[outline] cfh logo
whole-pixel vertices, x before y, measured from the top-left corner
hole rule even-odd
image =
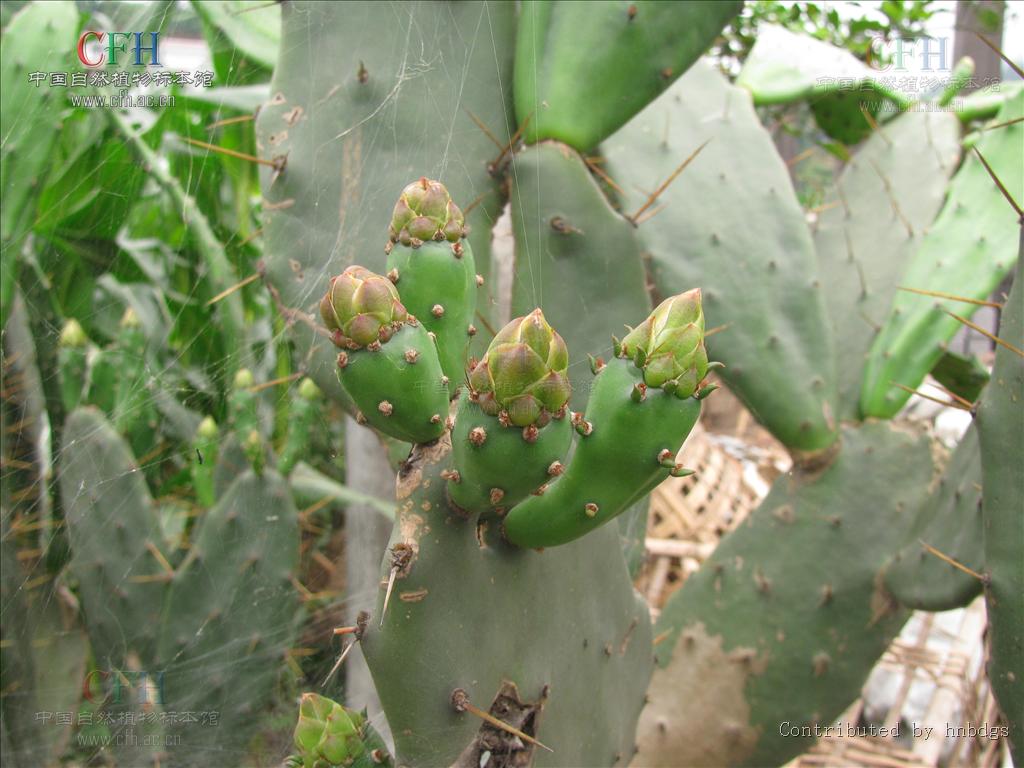
[[[114,705],[125,703],[133,703],[141,705],[164,705],[164,671],[153,672],[126,670],[106,670],[94,669],[87,674],[83,683],[83,697],[90,702],[106,701]]]
[[[80,36],[77,48],[78,58],[86,67],[119,66],[118,54],[128,55],[130,50],[133,59],[131,63],[135,66],[161,66],[159,59],[159,32],[113,32],[85,31]],[[145,61],[148,55],[149,61]]]
[[[941,71],[950,71],[949,37],[898,38],[887,43],[880,38],[874,38],[871,44],[871,58],[878,71],[908,71],[914,68],[924,72]],[[878,66],[877,62],[887,61],[886,65]],[[920,66],[911,67],[915,60]]]

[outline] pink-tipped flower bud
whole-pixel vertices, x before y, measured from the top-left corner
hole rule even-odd
[[[404,187],[394,209],[389,231],[391,241],[409,245],[415,241],[446,240],[453,243],[459,241],[466,233],[464,214],[452,200],[445,186],[437,181],[429,180],[424,177]]]
[[[400,301],[398,293],[391,281],[360,266],[353,265],[347,268],[342,274],[332,278],[329,289],[320,303],[320,313],[326,327],[333,332],[333,342],[341,348],[358,349],[376,342],[386,342],[408,317],[406,310]]]
[[[661,303],[643,323],[632,330],[621,342],[620,356],[633,359],[643,371],[646,385],[674,391],[681,398],[693,395],[708,371],[708,359],[704,344],[704,318],[702,310],[700,289],[694,289],[667,299]]]
[[[501,329],[492,341],[485,355],[470,372],[469,383],[473,394],[484,411],[495,416],[505,412],[511,426],[545,425],[553,414],[562,414],[571,392],[567,374],[568,354],[564,340],[546,321],[540,308],[528,315],[515,319]]]

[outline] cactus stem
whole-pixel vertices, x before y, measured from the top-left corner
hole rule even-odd
[[[400,276],[399,270],[397,268],[393,268],[389,270],[386,276],[393,284],[397,284],[399,282]],[[391,245],[389,240],[388,246]]]
[[[670,474],[672,477],[681,478],[687,477],[695,474],[695,470],[691,469],[685,468],[680,464],[676,464],[670,469]]]
[[[647,387],[645,383],[635,383],[631,392],[631,398],[634,402],[639,403],[645,400],[646,397]],[[640,350],[638,348],[638,355],[640,354]]]
[[[674,469],[676,465],[675,459],[675,455],[670,449],[663,449],[657,453],[657,462],[663,467],[670,469]]]
[[[599,506],[595,503],[589,502],[585,504],[584,509],[586,515],[591,518],[595,517],[599,511]]]
[[[453,483],[457,484],[461,482],[461,474],[456,470],[451,469],[441,470],[440,476],[444,479]]]
[[[561,475],[565,471],[565,467],[563,463],[557,460],[552,462],[549,466],[547,470],[548,475],[554,477]]]
[[[504,490],[500,488],[491,488],[489,495],[490,501],[492,505],[497,505],[501,501],[505,494]]]
[[[548,747],[533,737],[477,707],[471,703],[465,690],[461,688],[455,688],[451,696],[451,705],[458,712],[468,712],[478,717],[497,728],[507,732],[529,743],[554,753],[554,750]]]
[[[534,443],[537,441],[539,434],[539,428],[535,425],[531,424],[523,428],[522,435],[524,440],[528,443]]]
[[[348,365],[349,357],[346,352],[343,351],[338,353],[337,360],[337,365],[339,369],[344,369]]]
[[[444,307],[440,304],[434,304],[431,310],[431,313],[434,317],[439,318],[443,316],[445,312]]]
[[[390,402],[386,400],[382,400],[378,405],[378,411],[386,417],[390,416],[393,412],[393,406]]]

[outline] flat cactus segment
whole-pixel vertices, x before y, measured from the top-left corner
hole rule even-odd
[[[0,78],[0,135],[3,139],[0,149],[0,187],[4,192],[4,202],[0,220],[0,248],[3,280],[0,289],[0,329],[5,325],[14,294],[15,272],[21,245],[35,218],[35,202],[51,159],[50,151],[59,129],[61,113],[67,106],[63,89],[34,84],[28,79],[31,72],[46,71],[50,62],[66,59],[74,47],[79,17],[75,3],[65,2],[31,2],[19,10],[10,20],[3,32],[3,66]]]
[[[623,207],[634,212],[647,200],[638,190],[650,190],[706,140],[711,140],[657,200],[665,209],[639,225],[656,290],[665,297],[692,286],[701,286],[708,327],[725,327],[706,341],[709,355],[727,364],[721,375],[763,424],[790,449],[812,452],[829,447],[837,437],[835,355],[810,236],[786,168],[752,107],[748,95],[704,62],[699,62],[667,92],[602,146],[608,174],[626,192]]]
[[[446,436],[434,446],[416,446],[398,481],[399,520],[391,537],[392,551],[412,551],[406,567],[398,576],[382,629],[380,615],[386,587],[381,588],[376,609],[361,643],[396,740],[398,765],[451,765],[468,745],[478,767],[482,750],[471,743],[481,730],[481,721],[468,712],[458,712],[451,703],[455,689],[462,688],[476,707],[487,711],[506,682],[514,684],[522,701],[536,714],[531,735],[555,751],[532,750],[536,766],[609,766],[626,762],[632,754],[634,731],[652,666],[651,626],[645,603],[635,595],[622,558],[618,533],[612,525],[565,547],[541,553],[511,548],[501,541],[497,525],[465,518],[448,507],[442,472],[449,468],[450,444]],[[529,764],[529,744],[510,748],[513,764]],[[381,568],[386,583],[394,561],[390,551]],[[601,599],[583,601],[582,596],[596,594]]]
[[[959,158],[959,122],[948,112],[907,112],[888,123],[861,146],[838,177],[817,220],[813,233],[826,305],[842,353],[837,356],[840,419],[858,418],[864,362],[872,340],[884,322],[906,267],[943,203],[948,179],[952,174]]]
[[[946,293],[978,300],[987,299],[1012,268],[1019,226],[1012,215],[1007,215],[1007,202],[976,153],[971,152],[952,180],[946,203],[910,261],[901,281],[902,286]],[[962,325],[945,310],[969,318],[977,305],[901,292],[895,298],[885,323],[873,342],[865,369],[860,408],[865,417],[891,418],[911,396],[892,382],[915,389],[942,356],[944,347]],[[1011,196],[1018,201],[1024,200],[1024,123],[1015,122],[985,132],[975,146]],[[997,124],[1024,118],[1024,90],[1003,105],[996,118]]]
[[[967,605],[981,592],[982,583],[979,577],[983,569],[981,460],[976,429],[972,425],[961,440],[946,467],[941,479],[919,510],[902,548],[898,550],[885,571],[885,584],[896,599],[905,606],[916,610],[943,611]],[[939,557],[936,551],[976,573],[972,575]]]
[[[782,765],[814,742],[780,733],[780,724],[830,723],[857,697],[870,670],[907,618],[878,580],[879,570],[901,541],[927,491],[934,470],[929,439],[885,423],[872,423],[842,430],[842,448],[829,467],[811,474],[795,473],[778,478],[762,505],[719,545],[712,557],[667,602],[655,630],[667,634],[656,650],[659,664],[638,733],[640,765]],[[657,725],[667,711],[675,714],[665,730]],[[712,695],[714,718],[703,717]],[[780,689],[793,692],[780,699]]]
[[[991,381],[982,398],[976,421],[980,442],[984,490],[983,509],[983,536],[986,568],[990,581],[985,590],[989,624],[989,650],[988,673],[996,699],[1010,726],[1010,745],[1015,764],[1024,764],[1024,687],[1020,678],[1024,665],[1024,562],[1019,548],[1024,538],[1024,512],[1021,501],[1021,457],[1024,453],[1024,359],[1020,352],[1024,347],[1024,234],[1022,230],[1018,260],[1012,289],[1001,318],[1000,338],[1018,351],[999,345]]]
[[[464,377],[468,352],[473,332],[477,297],[476,268],[472,249],[467,239],[460,242],[427,242],[415,247],[395,243],[387,257],[387,268],[407,310],[418,319],[427,330],[435,334],[441,367],[445,375],[457,383]]]
[[[548,322],[561,333],[571,354],[569,376],[575,394],[570,402],[578,409],[584,408],[589,385],[588,354],[608,360],[612,354],[610,335],[622,332],[621,319],[646,316],[650,308],[641,256],[641,248],[631,224],[614,211],[578,154],[562,144],[546,142],[525,149],[515,156],[512,176],[512,216],[515,239],[515,268],[512,299],[512,314],[522,316],[540,306]]]
[[[422,326],[407,323],[375,351],[360,349],[340,352],[336,360],[338,379],[366,422],[384,434],[406,442],[423,443],[437,439],[444,432],[449,400],[448,383],[442,372],[435,344]]]
[[[513,129],[511,90],[516,8],[514,3],[421,3],[401,8],[380,2],[293,2],[282,4],[281,54],[272,81],[270,102],[261,108],[257,122],[259,155],[266,158],[287,157],[286,167],[280,174],[268,168],[261,178],[266,202],[263,213],[268,281],[279,290],[284,304],[313,315],[327,279],[355,261],[383,273],[388,225],[397,194],[411,178],[443,178],[453,197],[465,207],[478,272],[488,278],[491,228],[503,205],[498,179],[487,168],[501,150],[472,121],[476,116],[503,145]],[[335,353],[328,342],[300,322],[292,326],[300,357],[307,360],[307,371],[329,397],[343,398],[334,373]],[[476,44],[484,34],[487,45]]]
[[[448,480],[449,494],[453,502],[467,512],[480,513],[499,508],[509,508],[557,477],[572,442],[573,429],[568,413],[539,428],[503,426],[496,417],[488,415],[464,393],[459,400],[452,435],[452,465],[457,475]]]
[[[130,653],[146,662],[154,657],[164,587],[170,575],[153,552],[162,542],[157,516],[141,469],[136,464],[126,443],[97,409],[83,406],[70,414],[65,424],[59,469],[59,477],[71,550],[70,572],[78,581],[85,622],[98,663],[121,669]]]
[[[278,473],[268,469],[260,477],[249,471],[239,476],[213,509],[203,517],[187,560],[175,572],[163,614],[163,626],[159,647],[159,662],[166,671],[164,679],[165,709],[172,711],[219,711],[219,725],[215,728],[178,723],[169,732],[180,736],[180,745],[170,751],[170,765],[193,765],[211,750],[241,749],[259,722],[257,713],[271,698],[282,660],[294,637],[299,597],[290,579],[298,566],[299,524],[288,486]]]
[[[524,139],[531,144],[546,139],[559,140],[581,152],[592,150],[654,99],[700,57],[725,25],[742,7],[741,1],[668,3],[637,0],[581,3],[532,2],[521,5],[516,46],[514,93],[517,122],[524,127]]]
[[[565,473],[553,481],[542,496],[533,496],[512,508],[504,522],[504,532],[509,541],[521,547],[551,547],[577,539],[620,514],[645,495],[669,475],[675,455],[699,417],[701,403],[693,397],[681,399],[665,391],[648,387],[639,403],[633,397],[636,385],[643,382],[642,372],[629,361],[615,358],[599,372],[593,385],[583,423],[591,428],[589,434],[580,438]]]

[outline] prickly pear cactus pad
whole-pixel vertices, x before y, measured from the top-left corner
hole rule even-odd
[[[1022,474],[1020,458],[1024,452],[1024,320],[1024,234],[1022,230],[1018,262],[1010,296],[1004,308],[1000,326],[1000,337],[1007,346],[998,346],[992,379],[987,387],[978,411],[977,422],[981,451],[984,492],[983,507],[983,534],[986,570],[990,580],[985,589],[989,623],[989,650],[988,673],[997,702],[1010,725],[1010,745],[1015,764],[1024,761],[1024,687],[1021,677],[1024,666],[1024,561],[1020,554],[1020,545],[1024,538],[1024,511],[1022,507]]]
[[[422,3],[399,6],[376,2],[291,2],[282,5],[282,51],[272,84],[270,102],[261,108],[257,128],[261,158],[287,158],[283,171],[267,169],[262,178],[265,201],[263,211],[268,277],[286,305],[312,315],[328,279],[356,261],[383,273],[389,221],[398,191],[418,177],[443,178],[454,199],[465,207],[477,272],[488,278],[491,224],[503,205],[497,181],[487,167],[502,151],[472,120],[477,117],[502,145],[510,136],[515,4],[509,3]],[[341,396],[334,370],[336,351],[299,322],[292,327],[308,372],[327,394]],[[479,305],[485,314],[490,310],[486,281]]]
[[[727,1],[672,3],[644,1],[602,0],[595,2],[530,2],[521,4],[516,46],[514,93],[517,120],[529,144],[545,139],[558,139],[583,153],[591,150],[637,113],[682,74],[703,53],[725,25],[742,8],[742,2]]]
[[[959,155],[959,122],[950,112],[908,112],[889,122],[862,145],[837,178],[814,227],[814,244],[817,252],[826,308],[844,353],[837,356],[841,419],[858,418],[864,361],[872,339],[884,322],[907,265],[942,205],[948,179],[955,169]]]
[[[647,196],[635,190],[651,190],[696,149],[707,142],[678,179],[661,194],[658,202],[666,209],[639,225],[639,234],[650,257],[655,288],[664,296],[692,286],[702,286],[705,313],[711,326],[726,326],[707,342],[711,355],[727,364],[722,376],[761,422],[791,450],[813,452],[828,448],[837,437],[835,357],[810,235],[786,169],[752,107],[748,93],[731,85],[705,62],[698,62],[666,93],[602,145],[608,173],[625,192],[623,208],[638,211]]]
[[[913,609],[932,611],[944,611],[969,604],[981,591],[981,581],[937,556],[935,550],[978,573],[983,570],[981,460],[976,429],[972,426],[965,434],[948,462],[941,479],[919,510],[902,548],[898,550],[885,571],[885,584],[899,602]]]
[[[633,752],[634,730],[651,670],[651,628],[646,605],[634,592],[624,565],[616,526],[608,526],[569,545],[542,552],[511,548],[501,540],[497,525],[462,516],[447,505],[443,472],[448,466],[450,444],[447,435],[433,446],[417,446],[402,470],[398,484],[399,516],[383,566],[379,604],[361,642],[396,740],[396,762],[402,765],[450,765],[462,754],[460,765],[479,766],[488,742],[507,750],[508,764],[548,766],[624,764]],[[452,705],[458,688],[477,709],[515,714],[522,730],[554,751],[549,752],[501,731],[488,730],[473,714]],[[381,628],[381,610],[393,562],[399,563],[391,600]]]
[[[576,151],[555,142],[544,142],[517,153],[512,166],[512,216],[515,239],[515,267],[512,301],[512,313],[523,316],[539,306],[550,324],[561,331],[570,352],[569,378],[574,390],[572,406],[581,410],[587,401],[588,355],[609,359],[612,354],[611,335],[624,333],[624,319],[642,317],[649,311],[650,301],[646,290],[640,245],[631,224],[613,209]]]
[[[975,152],[969,153],[951,182],[949,194],[939,215],[911,259],[900,285],[982,300],[987,299],[1013,267],[1019,227],[1013,216],[1006,216],[1006,200]],[[887,418],[895,415],[911,395],[893,382],[915,389],[942,356],[943,348],[962,325],[946,311],[968,317],[977,306],[900,291],[896,296],[887,319],[872,344],[865,369],[861,401],[862,415]],[[1014,200],[1024,200],[1024,110],[1024,90],[1003,105],[994,121],[1002,126],[985,131],[975,146]]]
[[[267,469],[260,476],[249,470],[239,476],[215,506],[205,513],[186,560],[177,568],[164,609],[158,659],[166,670],[164,680],[165,709],[180,711],[216,710],[219,714],[218,726],[198,728],[180,722],[170,728],[173,735],[178,728],[181,746],[170,753],[172,765],[193,765],[212,749],[242,749],[258,723],[256,715],[273,691],[277,675],[295,635],[299,596],[290,580],[298,565],[299,523],[287,484],[275,471]]]
[[[169,575],[161,565],[159,549],[162,539],[152,501],[142,473],[123,438],[97,409],[85,406],[71,413],[65,425],[59,475],[72,553],[70,572],[77,579],[87,628],[97,660],[110,668],[122,668],[131,653],[146,663],[154,658],[164,589]]]
[[[833,721],[858,695],[866,677],[907,617],[879,581],[879,570],[902,539],[928,489],[934,471],[929,439],[886,423],[869,423],[842,431],[842,449],[827,469],[779,477],[763,503],[742,526],[724,538],[711,558],[668,600],[655,629],[669,634],[657,648],[658,665],[637,734],[640,749],[637,766],[715,765],[780,765],[810,746],[811,740],[782,734],[782,723],[796,727]]]

